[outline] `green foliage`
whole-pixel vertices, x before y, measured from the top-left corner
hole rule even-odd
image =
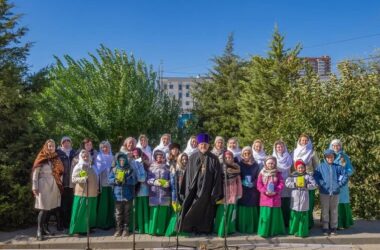
[[[299,44],[293,49],[284,49],[284,37],[281,35],[276,26],[267,57],[253,56],[247,68],[247,80],[242,81],[242,91],[238,103],[238,109],[242,118],[240,125],[240,134],[243,142],[250,145],[254,139],[259,138],[265,139],[266,142],[273,142],[282,135],[273,131],[276,123],[282,116],[281,108],[284,96],[294,83],[299,76],[299,71],[303,66],[302,60],[297,57],[301,49]]]
[[[179,112],[178,102],[159,91],[155,87],[156,76],[152,69],[147,68],[142,61],[136,61],[133,56],[128,56],[126,52],[117,50],[113,51],[101,45],[96,55],[90,54],[91,60],[83,59],[77,61],[67,55],[64,57],[65,63],[57,58],[57,64],[50,69],[50,85],[46,87],[40,97],[40,107],[36,114],[42,126],[54,136],[58,138],[66,134],[72,136],[76,142],[86,137],[90,137],[97,141],[107,139],[118,146],[126,136],[137,136],[142,132],[154,139],[164,132],[170,132],[175,128]]]
[[[37,149],[36,144],[41,138],[39,132],[35,129],[32,117],[32,113],[33,105],[31,97],[31,91],[27,91],[25,79],[27,79],[27,66],[25,62],[31,43],[21,44],[20,41],[27,31],[26,27],[18,27],[18,23],[21,15],[16,15],[11,12],[13,5],[4,0],[0,0],[0,122],[0,191],[0,229],[7,229],[21,226],[29,223],[36,218],[32,216],[34,212],[32,200],[33,200],[29,185],[30,175],[30,167],[32,163],[34,155]]]
[[[233,53],[233,35],[230,35],[223,55],[219,57],[215,57],[213,61],[215,65],[209,74],[210,80],[196,85],[192,92],[195,102],[195,108],[194,113],[199,122],[200,129],[208,132],[213,135],[220,135],[226,138],[234,136],[239,132],[241,119],[238,112],[237,100],[241,91],[241,82],[244,78],[244,68],[245,64],[238,56]]]

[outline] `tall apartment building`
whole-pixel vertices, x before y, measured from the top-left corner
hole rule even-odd
[[[327,77],[331,72],[331,58],[328,56],[322,56],[320,57],[303,57],[311,66],[314,71],[321,77]],[[305,75],[305,70],[301,70],[300,73],[301,75]]]
[[[162,77],[159,83],[160,84],[160,88],[164,90],[169,95],[174,97],[180,101],[181,110],[182,114],[190,114],[194,104],[194,101],[191,95],[190,89],[195,85],[195,82],[203,81],[207,78],[201,77]]]

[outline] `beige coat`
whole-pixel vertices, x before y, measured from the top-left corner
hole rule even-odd
[[[80,177],[80,173],[82,169],[83,170],[87,171],[88,179],[88,187],[89,185],[88,193],[88,197],[97,197],[98,193],[98,180],[97,175],[94,169],[85,165],[79,163],[74,167],[72,175],[72,183],[75,185],[74,190],[74,195],[77,196],[87,196],[87,194],[86,177]]]
[[[41,167],[37,167],[33,172],[32,177],[32,190],[38,190],[39,194],[35,198],[35,208],[42,210],[50,210],[60,206],[61,202],[61,195],[57,184],[52,174],[52,165],[50,161],[46,163],[44,163]]]

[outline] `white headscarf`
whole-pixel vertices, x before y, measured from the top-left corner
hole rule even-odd
[[[299,159],[302,159],[306,165],[309,164],[313,156],[313,147],[310,139],[308,136],[308,142],[306,145],[302,146],[299,141],[298,139],[297,144],[297,146],[295,150],[294,149],[293,158],[294,162]],[[305,136],[302,136],[299,138],[303,137]]]
[[[86,169],[88,167],[90,166],[91,159],[90,161],[91,157],[91,156],[89,152],[88,152],[84,149],[83,148],[80,152],[79,157],[79,162],[76,164],[82,167],[82,169],[84,165]],[[85,151],[89,156],[87,161],[84,160],[82,156],[82,155]]]
[[[104,170],[109,169],[111,168],[114,157],[113,157],[110,143],[107,141],[102,141],[99,146],[99,152],[97,156],[95,164],[97,173],[98,175],[102,173]],[[107,146],[109,150],[109,152],[108,154],[104,154],[102,150],[103,145],[104,146]]]
[[[241,157],[241,150],[239,146],[238,139],[234,137],[229,139],[228,138],[227,146],[227,150],[233,153],[233,157],[235,158],[236,156],[240,161]],[[228,142],[232,140],[234,140],[236,143],[236,148],[233,149],[233,148],[228,147]]]
[[[184,152],[185,153],[189,156],[187,157],[189,157],[193,154],[199,151],[198,148],[198,147],[193,148],[191,144],[191,142],[193,139],[197,139],[196,138],[195,136],[191,136],[187,143],[187,146]]]
[[[282,173],[282,177],[283,177],[285,181],[286,179],[290,174],[290,170],[292,166],[293,162],[293,160],[287,149],[287,148],[284,142],[280,140],[281,141],[277,141],[274,143],[273,152],[272,156],[276,157],[277,162],[277,166],[278,170]],[[282,144],[284,148],[284,151],[282,155],[278,154],[276,150],[276,145],[278,144]]]
[[[153,157],[156,150],[160,150],[164,152],[165,156],[166,159],[169,155],[169,151],[170,151],[169,147],[171,143],[171,138],[170,134],[165,134],[161,136],[160,140],[160,144],[156,147],[154,148],[153,153]],[[163,144],[163,140],[161,139],[165,136],[168,136],[169,137],[168,144],[166,145]],[[153,160],[154,162],[154,159]]]
[[[152,150],[148,143],[148,138],[144,135],[140,135],[138,139],[138,143],[137,143],[136,147],[141,149],[149,159],[150,163],[152,160]],[[140,141],[143,136],[145,136],[145,137],[147,141],[147,146],[145,148],[142,146]]]
[[[264,163],[266,158],[266,154],[263,148],[263,142],[260,140],[258,139],[254,141],[252,145],[252,153],[255,160],[259,165],[260,166],[264,166]],[[261,148],[259,152],[257,152],[254,148],[254,144],[258,142],[260,142],[261,146]]]

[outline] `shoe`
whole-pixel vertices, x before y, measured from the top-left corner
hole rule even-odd
[[[121,235],[121,230],[116,230],[114,234],[114,237],[120,237]]]
[[[37,232],[36,240],[38,241],[42,241],[43,240],[43,236],[41,231],[39,229]]]
[[[335,228],[331,229],[331,230],[330,234],[335,236],[336,234],[337,236],[337,230],[338,229]]]
[[[54,236],[54,232],[53,234],[49,229],[47,224],[43,224],[42,227],[42,235],[50,236]]]
[[[128,230],[123,230],[122,237],[128,237],[129,235],[129,230],[127,229]]]
[[[323,234],[323,235],[328,236],[329,234],[329,230],[328,229],[324,229],[322,230]]]

